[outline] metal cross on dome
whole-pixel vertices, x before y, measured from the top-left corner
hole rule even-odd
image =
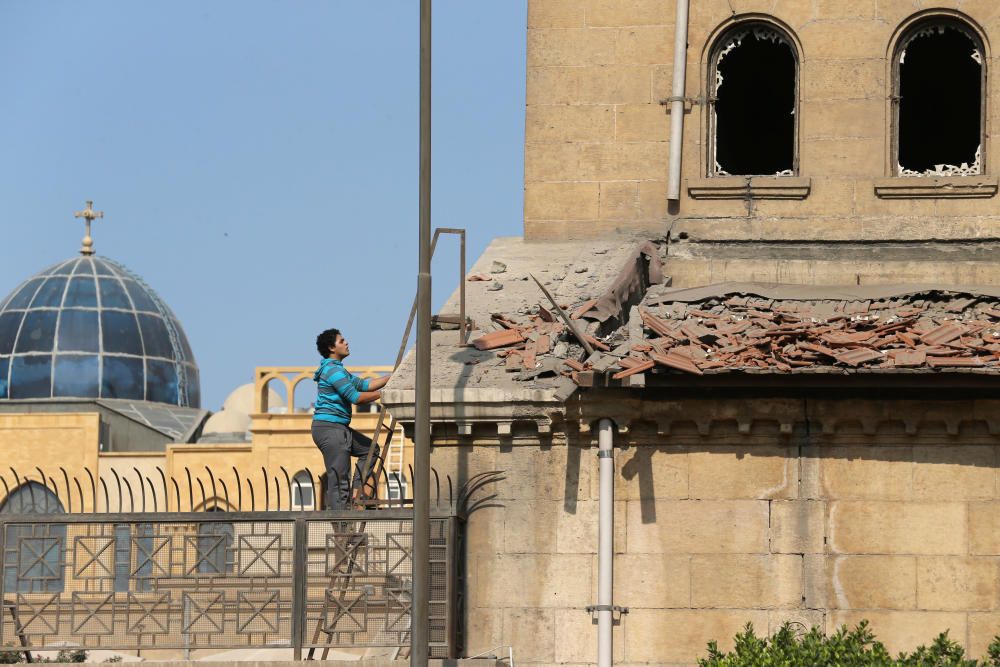
[[[91,234],[91,224],[93,220],[104,217],[103,211],[94,211],[92,206],[93,202],[90,200],[86,200],[86,208],[82,211],[75,212],[74,218],[85,218],[86,231],[80,251],[81,255],[94,255],[93,242]]]

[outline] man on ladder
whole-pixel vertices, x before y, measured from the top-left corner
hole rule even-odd
[[[349,484],[351,456],[366,459],[373,446],[372,460],[379,458],[379,448],[371,439],[351,428],[352,405],[370,403],[381,399],[381,388],[389,381],[390,375],[364,380],[355,377],[343,367],[343,361],[350,353],[349,344],[338,329],[332,328],[319,333],[316,340],[317,349],[323,359],[313,379],[317,382],[317,397],[311,431],[314,442],[323,454],[327,475],[326,505],[331,509],[349,509],[350,489],[352,486],[356,497],[362,486],[360,464],[354,469],[353,484]]]

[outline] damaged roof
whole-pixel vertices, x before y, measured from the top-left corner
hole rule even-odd
[[[725,284],[690,290],[650,289],[639,304],[632,307],[625,323],[590,341],[597,350],[583,359],[565,358],[557,371],[581,383],[580,373],[592,370],[618,380],[641,373],[684,373],[696,375],[745,372],[768,373],[937,372],[971,368],[983,373],[1000,373],[1000,297],[986,289],[946,289],[924,286],[891,286],[867,289],[802,287],[789,285]],[[502,326],[515,329],[526,342],[507,345],[506,368],[517,367],[509,359],[518,354],[528,365],[545,366],[544,346],[529,344],[534,332],[551,327],[537,316],[521,322],[498,318]],[[585,321],[599,319],[587,301],[573,314]],[[478,339],[489,342],[492,333]]]
[[[579,386],[596,385],[595,376],[604,376],[602,384],[634,386],[645,375],[771,374],[776,375],[813,374],[1000,373],[1000,289],[989,287],[948,287],[936,285],[836,286],[729,283],[682,289],[671,287],[663,243],[639,239],[628,241],[532,244],[519,239],[501,239],[493,243],[468,276],[468,313],[476,323],[467,345],[460,345],[456,331],[433,332],[433,403],[517,400],[563,402]],[[386,404],[402,404],[412,401],[412,353],[390,382]],[[457,312],[455,296],[444,310]]]

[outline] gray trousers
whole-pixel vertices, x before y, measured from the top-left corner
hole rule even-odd
[[[326,507],[333,510],[349,509],[350,488],[362,488],[361,469],[370,449],[374,447],[372,458],[372,469],[379,456],[379,447],[369,438],[346,425],[329,422],[313,421],[311,431],[313,440],[322,453],[327,474]],[[351,463],[351,456],[359,459],[353,474],[353,485],[349,483]]]

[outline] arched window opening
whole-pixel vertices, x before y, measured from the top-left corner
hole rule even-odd
[[[795,175],[797,168],[796,142],[797,122],[797,55],[791,40],[782,32],[766,23],[742,24],[723,35],[712,58],[710,99],[712,138],[711,174],[719,176],[732,175]]]
[[[982,174],[983,108],[985,78],[983,46],[975,33],[959,21],[948,19],[919,23],[898,43],[895,61],[894,91],[897,158],[897,174],[903,176],[951,176]]]
[[[290,496],[292,500],[291,507],[294,510],[313,511],[316,507],[315,493],[313,480],[311,474],[305,470],[301,470],[295,474],[292,480],[290,490]]]
[[[3,590],[10,592],[60,592],[64,590],[65,571],[66,524],[38,523],[7,524],[3,542],[9,546],[4,555],[3,568]],[[43,484],[29,481],[12,491],[0,506],[0,514],[64,514],[65,510],[55,493]]]

